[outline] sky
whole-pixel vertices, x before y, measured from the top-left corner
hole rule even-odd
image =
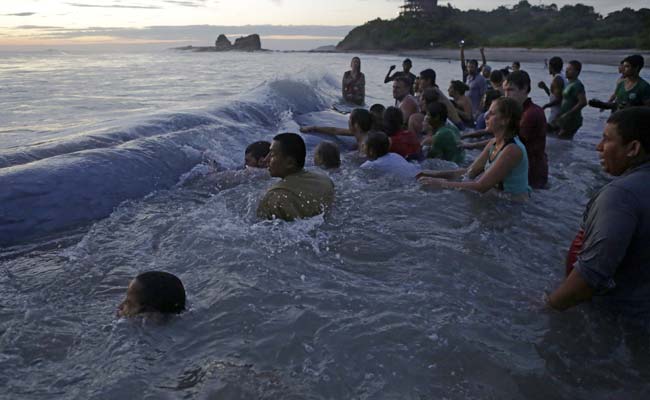
[[[321,44],[336,44],[354,27],[376,18],[389,19],[397,16],[402,0],[153,0],[0,0],[0,47],[85,45],[96,44],[158,44],[162,45],[211,44],[221,32],[233,37],[243,34],[260,33],[263,41],[277,42],[284,40],[299,41],[303,40]],[[631,0],[615,2],[611,0],[583,0],[583,4],[590,5],[602,14],[626,7],[634,8],[649,7],[648,0]],[[451,0],[450,4],[460,9],[479,8],[487,10],[503,5],[510,6],[519,0],[485,0],[478,2],[471,0]],[[528,0],[532,4],[575,4],[575,1],[550,1]]]

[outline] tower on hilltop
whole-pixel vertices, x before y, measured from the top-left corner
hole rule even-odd
[[[433,13],[437,6],[437,0],[405,0],[404,5],[400,7],[402,11],[400,12],[400,16],[414,17],[418,17],[424,15]]]

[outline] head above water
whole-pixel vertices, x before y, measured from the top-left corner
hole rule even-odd
[[[425,110],[428,104],[439,101],[439,96],[438,91],[437,91],[433,88],[429,88],[425,90],[424,90],[420,97],[420,103],[421,109]]]
[[[402,112],[399,108],[395,107],[388,107],[385,111],[383,121],[384,132],[388,137],[392,136],[397,133],[403,129],[404,121],[404,117]]]
[[[506,98],[507,97],[512,98],[521,105],[523,105],[531,90],[531,83],[529,74],[526,71],[520,70],[519,71],[515,71],[509,74],[503,85]]]
[[[519,71],[521,68],[520,62],[518,61],[513,61],[511,67],[513,72],[515,71]]]
[[[368,109],[372,116],[372,125],[371,130],[379,131],[383,131],[383,117],[386,107],[383,105],[378,103],[373,105]]]
[[[650,135],[648,131],[650,124],[650,107],[631,107],[616,112],[610,116],[605,127],[602,138],[597,147],[603,169],[608,173],[614,176],[619,176],[629,169],[640,164],[650,162]]]
[[[314,152],[314,164],[319,167],[325,169],[332,169],[339,168],[341,163],[340,156],[340,152],[339,147],[334,143],[329,141],[325,141],[318,144]]]
[[[429,68],[422,71],[419,76],[420,80],[420,88],[421,90],[425,90],[432,87],[435,87],[436,83],[436,72],[432,69]]]
[[[551,57],[548,63],[549,69],[549,73],[555,75],[553,74],[558,74],[562,71],[563,65],[563,59],[557,56],[553,56],[555,57]]]
[[[582,66],[580,62],[576,60],[573,60],[569,62],[565,72],[567,80],[573,80],[577,79],[581,72]]]
[[[641,70],[644,66],[644,60],[643,56],[636,54],[638,55],[633,55],[626,57],[623,61],[623,69],[622,74],[626,77],[634,77],[638,76]]]
[[[503,74],[501,70],[495,70],[491,72],[489,79],[493,86],[494,87],[498,87],[500,88],[503,82],[504,78]]]
[[[412,68],[412,61],[408,58],[404,60],[402,64],[403,70],[405,72],[410,72],[410,71]]]
[[[245,153],[245,165],[249,167],[256,168],[266,168],[267,166],[266,161],[270,148],[271,143],[267,141],[258,141],[251,144],[246,148]]]
[[[393,82],[393,98],[400,101],[410,94],[411,86],[412,83],[410,79],[404,76],[398,76]]]
[[[385,133],[381,132],[370,132],[366,140],[366,151],[367,155],[370,160],[375,160],[389,153],[390,143],[388,137]]]
[[[306,153],[306,147],[304,141],[300,135],[293,133],[283,133],[274,137],[270,149],[268,157],[268,167],[271,176],[283,178],[289,175],[300,171],[304,168]]]
[[[360,108],[355,108],[351,113],[349,117],[349,129],[354,133],[364,133],[370,131],[372,127],[373,123],[373,117],[371,113],[367,110]]]
[[[521,118],[522,116],[523,110],[520,104],[511,98],[503,97],[499,97],[493,101],[486,115],[486,120],[487,130],[497,135],[496,133],[503,134],[504,138],[511,138],[517,136],[519,132]]]
[[[355,56],[351,59],[351,63],[350,65],[352,70],[359,71],[360,71],[361,67],[361,62],[360,58]]]
[[[426,109],[427,113],[428,122],[431,127],[435,129],[445,125],[448,116],[448,112],[447,107],[443,104],[439,102],[433,102],[428,104]]]
[[[483,76],[485,79],[489,79],[492,71],[492,69],[490,66],[486,65],[484,65],[481,70],[481,72]]]
[[[120,305],[117,313],[119,317],[131,317],[143,313],[155,312],[163,314],[178,314],[185,310],[186,296],[185,290],[183,285],[179,278],[172,274],[166,272],[156,271],[150,271],[141,274],[131,281],[127,290],[126,298]]]
[[[461,81],[456,80],[452,80],[450,84],[450,89],[449,94],[451,95],[455,94],[461,96],[465,94],[465,92],[469,90],[469,88],[466,84]]]
[[[478,61],[474,59],[470,59],[467,63],[467,69],[469,74],[472,75],[476,75],[478,72]]]

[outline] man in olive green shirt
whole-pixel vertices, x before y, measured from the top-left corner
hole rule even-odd
[[[560,115],[556,118],[555,123],[560,129],[557,137],[565,139],[572,139],[575,134],[582,125],[583,119],[581,114],[582,110],[587,104],[586,94],[584,86],[578,78],[580,74],[582,65],[579,61],[570,61],[566,69],[566,76],[568,83],[565,87],[562,96]]]
[[[272,177],[278,177],[283,179],[269,188],[258,207],[257,214],[260,218],[269,219],[280,219],[291,221],[300,218],[308,218],[323,213],[332,203],[334,199],[334,184],[326,175],[304,170],[304,165],[306,154],[306,147],[304,141],[299,135],[292,133],[284,133],[274,137],[268,157],[269,172]]]
[[[644,65],[644,60],[643,56],[637,54],[626,57],[622,63],[622,72],[623,78],[617,82],[616,89],[609,102],[603,102],[593,98],[589,103],[590,106],[602,109],[608,109],[615,111],[630,107],[645,106],[650,107],[650,84],[640,77],[640,72]]]
[[[461,145],[461,138],[460,133],[454,124],[447,124],[447,108],[443,103],[435,102],[427,105],[425,121],[425,130],[427,134],[423,140],[421,145],[431,145],[430,149],[428,153],[428,158],[438,158],[454,162],[458,164],[463,163],[465,159],[465,152]]]

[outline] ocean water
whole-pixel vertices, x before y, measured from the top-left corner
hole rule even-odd
[[[606,315],[588,305],[560,314],[543,308],[542,295],[562,281],[565,253],[578,227],[586,201],[610,179],[601,172],[595,148],[608,114],[585,109],[585,124],[572,143],[549,138],[550,189],[535,192],[527,204],[511,204],[494,196],[450,191],[422,191],[417,184],[375,177],[357,169],[360,161],[353,153],[344,154],[343,169],[331,174],[337,189],[337,202],[327,215],[293,223],[258,221],[255,216],[256,203],[273,180],[263,175],[240,172],[245,145],[309,123],[345,125],[347,118],[328,109],[340,99],[340,76],[348,68],[350,55],[293,53],[216,54],[167,51],[137,54],[70,53],[51,51],[36,53],[0,53],[0,365],[0,398],[13,399],[502,399],[645,398],[650,390],[650,352],[647,328]],[[188,291],[189,311],[167,322],[115,319],[115,311],[132,276],[154,268],[179,274]],[[362,56],[369,102],[391,104],[391,89],[382,82],[388,66],[402,61],[394,55]],[[617,76],[614,67],[585,65],[581,76],[590,97],[608,98]],[[460,75],[457,61],[414,58],[414,72],[433,66],[443,87]],[[549,79],[542,65],[522,64],[536,82]],[[205,177],[207,159],[226,172]],[[306,135],[311,168],[311,150],[324,136]],[[534,88],[531,96],[539,105],[546,101],[541,90]],[[428,161],[430,168],[449,167],[443,162]],[[510,61],[489,63],[501,67]]]

